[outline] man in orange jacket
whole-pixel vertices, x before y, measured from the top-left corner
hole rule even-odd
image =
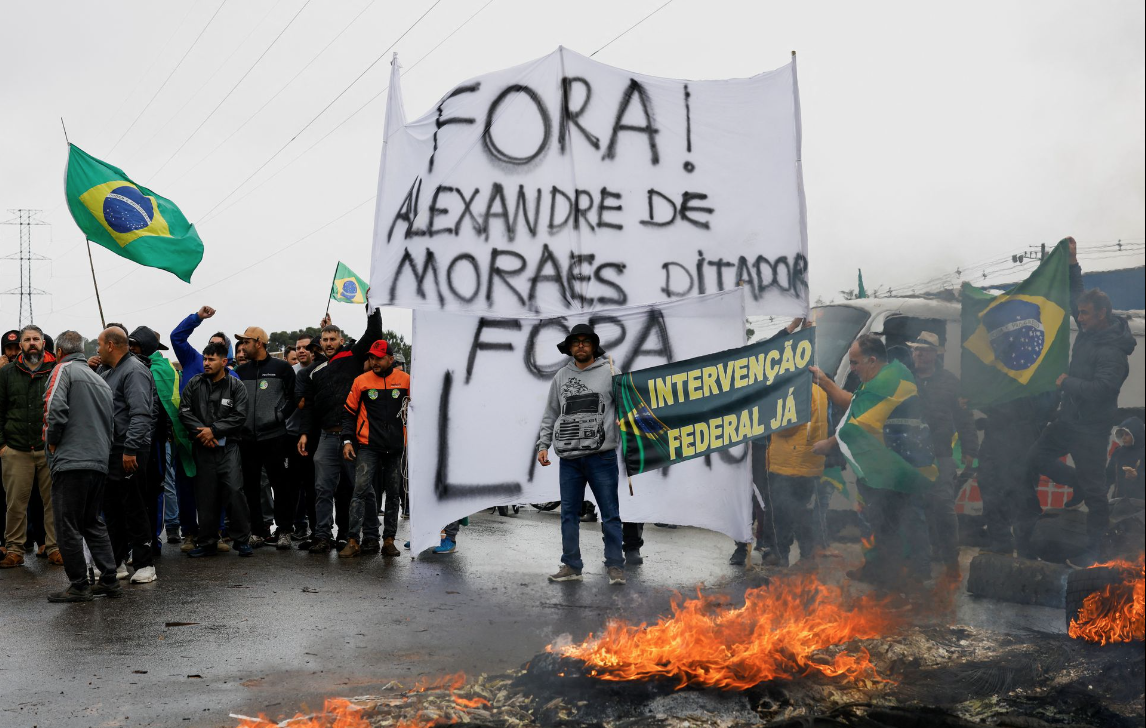
[[[401,555],[394,544],[399,514],[398,492],[401,484],[401,462],[405,441],[404,410],[410,394],[410,378],[407,373],[394,367],[394,347],[384,340],[378,340],[370,347],[368,358],[369,370],[355,379],[346,400],[342,426],[343,456],[347,461],[356,461],[354,490],[350,510],[347,546],[338,554],[341,559],[355,557],[363,553],[377,553],[380,549],[384,556],[391,557]],[[386,500],[381,548],[378,539],[378,506],[373,484],[377,468],[382,468],[383,488]]]

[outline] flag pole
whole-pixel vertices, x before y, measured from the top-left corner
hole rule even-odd
[[[333,289],[334,284],[337,279],[338,268],[338,264],[336,262],[336,266],[327,295],[326,308],[326,315],[329,315],[330,303],[332,299],[330,294]]]
[[[85,240],[89,259],[89,264],[91,269],[96,299],[101,321],[101,326],[106,329],[106,324],[96,277],[90,246],[90,240]]]

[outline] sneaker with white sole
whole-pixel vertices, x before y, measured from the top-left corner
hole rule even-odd
[[[548,576],[548,580],[552,582],[582,581],[583,579],[581,571],[572,568],[564,563],[556,573]]]
[[[122,563],[118,565],[116,572],[116,576],[117,580],[123,580],[129,578],[129,573],[125,564]]]
[[[136,584],[151,583],[157,581],[157,575],[154,566],[148,566],[137,570],[131,577],[130,582]]]
[[[626,584],[626,581],[624,569],[615,566],[607,568],[608,577],[610,585],[622,585]]]
[[[248,543],[252,549],[257,549],[263,547],[267,541],[263,537],[256,535],[252,534],[249,538]]]
[[[280,530],[278,538],[275,544],[275,548],[278,550],[287,550],[292,548],[291,533]]]

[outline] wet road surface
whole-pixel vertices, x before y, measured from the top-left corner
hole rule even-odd
[[[48,604],[44,596],[67,585],[61,568],[31,557],[23,568],[0,571],[0,606],[4,636],[0,641],[0,726],[234,726],[229,714],[290,716],[305,705],[321,707],[323,697],[369,695],[394,679],[409,686],[420,676],[463,671],[472,674],[517,668],[564,634],[580,640],[616,615],[634,621],[651,620],[668,611],[673,591],[695,592],[697,585],[738,594],[762,578],[726,563],[733,544],[722,535],[696,529],[645,527],[645,565],[629,569],[627,586],[610,586],[605,578],[599,523],[582,524],[582,552],[586,562],[584,583],[550,584],[544,578],[558,567],[560,540],[557,512],[539,513],[527,507],[515,518],[480,513],[460,532],[458,552],[447,556],[342,559],[263,548],[247,560],[230,553],[193,561],[169,545],[157,563],[157,583],[127,586],[124,598],[69,605]],[[1062,632],[1062,611],[975,600],[961,593],[957,612],[961,623],[1008,629],[1028,627]],[[844,558],[858,562],[858,548],[836,543]],[[405,540],[405,522],[401,523],[398,541]],[[976,551],[964,548],[964,564]]]

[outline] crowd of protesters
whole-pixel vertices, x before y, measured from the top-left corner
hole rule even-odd
[[[4,334],[0,371],[0,459],[6,502],[0,568],[20,567],[31,549],[65,571],[70,585],[48,599],[68,603],[122,595],[121,579],[137,584],[157,581],[156,561],[163,538],[194,559],[231,551],[247,558],[263,545],[352,558],[365,554],[401,555],[395,543],[400,517],[410,517],[404,458],[410,379],[396,345],[383,339],[380,311],[369,314],[366,331],[351,345],[327,315],[317,340],[305,335],[279,357],[269,353],[267,332],[254,325],[231,337],[217,331],[197,350],[188,340],[216,311],[205,305],[170,332],[171,350],[152,329],[111,324],[98,335],[98,354],[86,359],[81,335],[65,330],[54,341],[33,324]],[[959,397],[959,379],[942,365],[944,350],[938,334],[923,330],[911,344],[911,364],[892,359],[879,335],[860,336],[846,353],[855,386],[843,388],[814,366],[809,421],[755,442],[751,452],[756,548],[766,566],[789,567],[794,544],[805,566],[829,554],[828,503],[842,485],[836,429],[851,421],[853,404],[870,395],[866,386],[893,367],[914,388],[932,482],[926,490],[892,488],[878,470],[858,479],[866,562],[847,576],[881,586],[928,581],[934,560],[952,577],[959,577],[959,535],[955,509],[960,470],[976,467],[991,551],[1032,558],[1031,533],[1041,512],[1036,487],[1042,474],[1074,489],[1070,507],[1087,506],[1087,546],[1076,565],[1094,564],[1109,522],[1108,496],[1143,498],[1143,422],[1133,417],[1116,430],[1117,447],[1107,459],[1109,438],[1135,339],[1101,290],[1082,291],[1081,270],[1072,254],[1070,272],[1072,312],[1079,326],[1068,372],[1057,379],[1058,392],[1003,403],[975,415]],[[581,581],[583,565],[579,540],[589,486],[600,511],[607,579],[624,585],[626,565],[640,564],[643,524],[622,523],[619,510],[616,416],[603,415],[599,439],[562,441],[554,435],[567,396],[596,395],[604,413],[613,413],[612,372],[596,332],[580,323],[557,348],[570,359],[554,376],[537,443],[537,462],[548,467],[550,448],[560,460],[561,565],[550,581]],[[453,553],[460,523],[447,524],[435,553]],[[745,564],[751,544],[738,542],[729,563]],[[811,323],[799,318],[775,336],[787,336]]]

